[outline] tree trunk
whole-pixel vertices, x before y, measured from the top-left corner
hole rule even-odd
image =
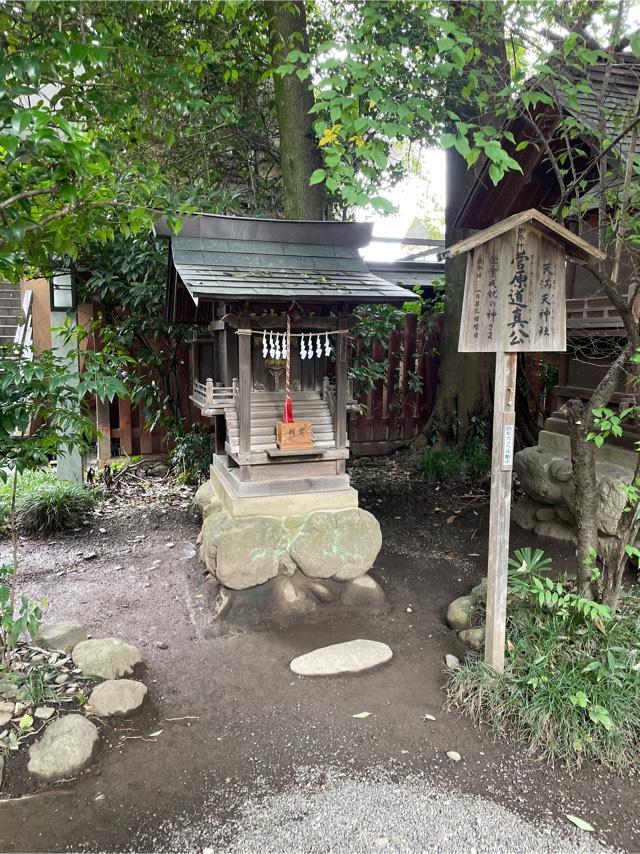
[[[440,350],[439,382],[434,409],[425,429],[426,433],[436,434],[446,442],[463,441],[469,430],[478,420],[489,422],[492,405],[491,400],[491,380],[494,358],[491,354],[458,352],[458,343],[466,267],[466,254],[445,261],[446,300]],[[474,172],[468,169],[465,161],[453,148],[446,151],[447,162],[445,224],[446,244],[451,245],[467,236],[469,232],[455,227],[454,222],[473,183]]]
[[[491,422],[492,400],[492,380],[495,361],[493,354],[479,353],[466,354],[457,352],[466,268],[466,255],[446,260],[445,267],[446,297],[440,354],[439,381],[434,409],[424,432],[438,433],[445,441],[463,441],[480,420],[489,426]],[[463,21],[468,13],[477,17],[474,26],[478,29],[475,67],[485,73],[485,86],[490,79],[497,88],[501,88],[501,80],[507,81],[510,75],[504,40],[504,20],[499,6],[454,3],[449,5],[449,14],[454,18],[460,16]],[[480,163],[470,169],[464,159],[453,147],[446,150],[446,184],[445,235],[446,245],[450,246],[470,234],[467,230],[456,227],[455,221],[480,169]],[[463,120],[478,121],[462,91],[465,81],[452,75],[447,100],[451,110]],[[488,112],[479,122],[491,124],[491,116]]]
[[[293,73],[282,76],[278,74],[273,75],[276,110],[279,131],[284,210],[285,218],[292,220],[322,220],[327,218],[327,204],[325,188],[322,183],[309,186],[309,179],[314,170],[322,167],[322,157],[312,125],[312,116],[308,113],[314,102],[312,91],[308,80],[302,81]],[[283,64],[288,53],[294,48],[308,53],[308,40],[305,5],[303,0],[266,0],[265,7],[268,21],[273,67]]]

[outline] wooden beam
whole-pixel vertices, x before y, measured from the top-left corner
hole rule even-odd
[[[347,432],[347,335],[337,335],[335,344],[336,350],[335,372],[336,380],[335,409],[334,413],[335,435],[336,449],[346,448]],[[338,322],[338,328],[342,330],[348,329],[349,323],[348,318],[340,318]]]
[[[515,408],[517,353],[496,353],[490,505],[486,617],[485,662],[498,673],[504,672],[504,657],[506,622],[506,610],[511,490],[515,425]]]
[[[221,319],[229,326],[236,329],[248,321],[250,326],[254,330],[267,330],[286,327],[287,314],[283,313],[271,315],[252,315],[248,318],[234,313],[228,313]],[[334,330],[338,325],[338,318],[330,315],[304,317],[299,320],[291,320],[291,330],[316,330],[320,331],[327,330]],[[355,315],[350,315],[345,319],[353,321],[357,319]]]
[[[240,453],[249,453],[251,448],[251,401],[252,381],[251,376],[252,336],[248,334],[238,334],[239,365],[239,402],[238,407],[239,429],[239,447]],[[243,329],[249,329],[249,319],[243,319]]]

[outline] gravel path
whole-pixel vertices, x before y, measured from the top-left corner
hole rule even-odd
[[[499,852],[602,852],[608,850],[589,834],[571,828],[570,824],[533,823],[489,800],[447,791],[422,776],[394,782],[381,775],[369,774],[366,779],[356,779],[334,772],[326,773],[317,769],[306,769],[300,773],[286,794],[247,796],[234,818],[223,822],[205,809],[199,821],[181,826],[171,822],[159,827],[154,841],[160,851],[194,851],[210,854],[221,852],[291,854],[301,852],[386,852]]]

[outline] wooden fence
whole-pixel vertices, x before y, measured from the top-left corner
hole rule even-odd
[[[417,316],[407,314],[403,325],[391,333],[386,349],[380,342],[374,342],[372,352],[373,359],[386,364],[385,377],[377,381],[372,389],[362,394],[358,402],[364,408],[361,413],[351,412],[348,423],[349,435],[352,451],[355,456],[385,454],[406,444],[418,434],[429,418],[434,406],[439,362],[438,347],[440,332],[439,326],[427,331],[417,330]]]

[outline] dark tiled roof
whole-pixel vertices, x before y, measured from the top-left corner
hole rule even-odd
[[[368,269],[377,276],[402,287],[412,289],[417,286],[424,288],[431,286],[433,282],[444,278],[444,262],[425,262],[397,261],[395,262],[367,262]]]
[[[416,298],[413,293],[371,273],[353,245],[332,245],[317,243],[300,243],[239,239],[220,239],[181,236],[171,237],[172,261],[178,275],[194,300],[205,299],[286,301],[299,300],[326,302],[373,303],[401,303]]]
[[[606,122],[606,132],[609,139],[614,140],[629,122],[640,82],[640,60],[631,54],[617,53],[612,63],[599,62],[590,67],[586,74],[573,69],[570,63],[557,69],[557,73],[566,76],[566,80],[572,84],[587,83],[592,92],[576,92],[576,102],[572,102],[564,92],[558,90],[550,84],[540,81],[535,84],[545,91],[569,114],[575,116],[577,120],[599,132],[602,120]],[[629,149],[629,133],[614,146],[614,153],[624,159]],[[608,82],[606,78],[606,66],[610,67]]]

